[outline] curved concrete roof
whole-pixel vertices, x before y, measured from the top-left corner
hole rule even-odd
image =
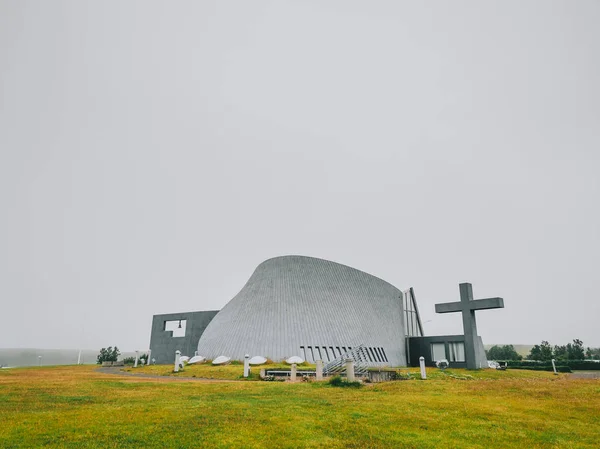
[[[326,362],[336,357],[347,348],[363,344],[370,349],[375,363],[397,366],[406,364],[405,344],[401,291],[383,280],[353,268],[326,260],[301,256],[284,256],[270,259],[260,264],[242,289],[213,319],[202,334],[198,344],[198,353],[208,358],[225,355],[242,360],[245,354],[261,355],[277,361],[296,355],[311,361],[321,358]]]

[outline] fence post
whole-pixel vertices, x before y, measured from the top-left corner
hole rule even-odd
[[[243,377],[245,378],[249,377],[250,369],[249,364],[249,360],[250,356],[247,354],[246,353],[244,360],[244,372]]]
[[[175,357],[175,361],[174,372],[179,372],[180,361],[180,357],[181,353],[179,350],[176,350]]]
[[[291,371],[290,380],[293,382],[297,381],[296,380],[296,374],[297,366],[294,362],[291,367]]]
[[[318,381],[322,381],[323,379],[323,361],[321,360],[317,360],[316,363],[316,380]]]
[[[422,355],[419,359],[420,365],[420,369],[421,379],[426,379],[425,358],[424,360],[424,358]]]
[[[355,380],[354,364],[354,360],[351,358],[347,358],[349,359],[345,359],[347,381],[350,382],[354,382]]]

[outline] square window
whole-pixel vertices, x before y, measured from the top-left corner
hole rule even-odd
[[[464,342],[450,342],[449,345],[449,350],[450,354],[449,361],[452,362],[465,362],[465,353]]]
[[[434,361],[447,360],[446,352],[444,343],[431,343],[431,350],[432,360]]]

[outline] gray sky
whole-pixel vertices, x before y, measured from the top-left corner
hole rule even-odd
[[[475,297],[504,296],[506,309],[478,312],[478,326],[485,343],[564,343],[579,337],[588,345],[600,345],[600,303],[598,299],[600,259],[600,1],[399,2],[395,1],[247,1],[113,2],[0,0],[0,347],[94,348],[116,344],[124,349],[148,348],[152,314],[220,308],[239,291],[261,260],[280,255],[297,254],[330,259],[376,275],[403,289],[414,286],[427,334],[461,333],[460,315],[435,315],[434,303],[458,300],[458,282],[473,282]]]

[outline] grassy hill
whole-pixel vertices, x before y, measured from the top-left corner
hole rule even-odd
[[[600,386],[596,380],[576,380],[564,375],[518,371],[481,370],[474,373],[455,369],[453,377],[430,369],[430,379],[398,381],[355,388],[337,388],[317,382],[224,382],[124,377],[101,373],[89,366],[0,369],[0,448],[54,447],[59,448],[237,448],[465,448],[597,448],[600,431]],[[234,365],[239,374],[243,367]]]

